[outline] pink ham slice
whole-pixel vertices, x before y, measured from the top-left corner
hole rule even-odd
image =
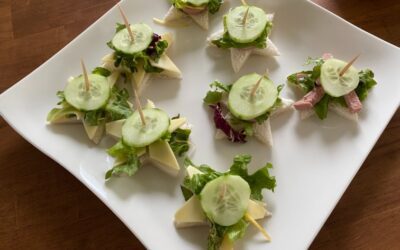
[[[324,60],[328,60],[334,57],[333,56],[331,53],[324,53],[322,56],[322,57]]]
[[[362,108],[362,104],[357,95],[355,91],[351,91],[350,93],[344,96],[344,98],[348,107],[350,111],[350,112],[355,113],[359,112]]]
[[[293,106],[298,110],[306,110],[311,108],[322,99],[325,93],[322,87],[317,85],[313,90],[308,93],[300,100],[294,103]]]

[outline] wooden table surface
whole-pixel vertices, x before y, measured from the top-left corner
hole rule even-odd
[[[64,169],[36,149],[19,136],[1,117],[0,120],[0,249],[145,249],[134,236],[101,201]],[[341,200],[312,244],[311,249],[400,249],[400,112],[398,111],[384,132]],[[64,46],[117,2],[117,0],[50,0],[0,0],[0,93],[4,91],[44,62]],[[398,46],[400,45],[400,0],[314,0],[319,4],[366,30]]]

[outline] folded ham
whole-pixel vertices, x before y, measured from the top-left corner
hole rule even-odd
[[[303,110],[310,109],[322,99],[325,93],[322,87],[318,85],[314,88],[314,89],[305,95],[302,99],[298,101],[293,104],[294,108],[298,110]]]
[[[358,97],[357,93],[354,90],[344,96],[344,98],[348,107],[350,111],[350,112],[355,113],[359,112],[362,108],[362,104]]]

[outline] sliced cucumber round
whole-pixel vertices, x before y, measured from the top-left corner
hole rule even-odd
[[[187,0],[186,2],[194,6],[203,6],[209,3],[209,0]]]
[[[275,103],[278,97],[278,92],[272,81],[266,77],[255,73],[243,76],[240,78],[233,84],[228,97],[228,107],[231,113],[236,117],[243,120],[250,120],[255,118],[266,113]],[[253,97],[251,94],[253,89],[257,84],[261,77],[263,77]]]
[[[122,139],[125,144],[129,146],[136,147],[143,147],[147,146],[161,138],[168,130],[170,123],[170,119],[168,115],[163,111],[159,109],[153,108],[148,109],[143,109],[143,112],[145,119],[146,124],[144,126],[143,124],[138,111],[135,111],[126,121],[122,127]]]
[[[88,75],[90,86],[88,91],[86,90],[86,86],[83,75],[71,79],[68,83],[64,91],[65,98],[68,103],[77,109],[81,110],[86,111],[96,110],[106,105],[107,102],[110,96],[111,91],[110,86],[106,77],[100,75],[94,74]]]
[[[143,51],[148,47],[152,40],[153,34],[153,30],[148,25],[140,23],[141,24],[134,24],[130,26],[134,37],[134,41],[132,41],[127,28],[123,29],[116,33],[112,41],[113,46],[118,50],[124,53],[128,54],[132,54]]]
[[[264,30],[267,24],[268,20],[266,13],[260,8],[253,6],[240,6],[233,9],[229,12],[225,18],[226,26],[228,32],[230,36],[235,42],[242,43],[249,43],[255,40],[260,37]],[[247,17],[245,23],[244,20],[245,16],[247,11],[248,11]]]
[[[351,66],[341,77],[340,73],[347,64],[346,62],[336,59],[329,59],[322,65],[321,70],[320,81],[323,88],[325,92],[334,97],[340,97],[345,95],[349,93],[353,90],[356,89],[359,83],[359,76],[358,71],[355,67]]]
[[[249,185],[244,179],[239,176],[233,175],[224,175],[213,180],[206,184],[200,194],[200,200],[202,208],[205,213],[210,220],[222,226],[229,226],[235,224],[243,217],[247,210],[251,192]]]

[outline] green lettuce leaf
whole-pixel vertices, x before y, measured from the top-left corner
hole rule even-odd
[[[263,189],[268,189],[273,191],[276,186],[276,181],[275,177],[269,175],[269,171],[272,167],[272,163],[268,163],[264,166],[251,175],[248,174],[248,170],[247,166],[251,161],[251,155],[239,155],[234,158],[233,164],[230,169],[229,174],[238,175],[248,182],[251,189],[251,198],[257,200],[262,200],[263,197],[262,192]]]
[[[190,146],[189,142],[189,138],[191,131],[190,129],[183,129],[179,128],[172,132],[170,137],[169,140],[169,144],[171,147],[175,155],[180,156],[181,156],[189,150]]]
[[[245,234],[249,224],[244,218],[241,218],[236,224],[229,226],[222,226],[214,223],[210,221],[210,227],[208,239],[208,250],[219,250],[225,235],[227,236],[229,240],[233,242],[240,239],[244,237]]]
[[[108,69],[101,67],[96,67],[92,72],[93,74],[97,74],[102,76],[107,77],[111,75],[111,73]]]
[[[107,121],[114,121],[127,118],[132,114],[132,110],[130,106],[128,101],[129,95],[128,91],[125,89],[117,90],[119,89],[115,86],[114,85],[111,92],[111,96],[105,108],[105,109],[107,116]]]
[[[134,175],[137,171],[141,165],[138,153],[140,149],[129,147],[127,146],[120,140],[113,146],[107,150],[108,154],[116,159],[116,162],[121,162],[113,167],[113,168],[106,172],[105,179],[109,179],[113,176],[117,176],[123,174],[130,176]]]
[[[218,12],[223,2],[223,0],[209,0],[208,7],[208,9],[209,13],[214,14]]]
[[[357,94],[360,100],[360,101],[364,101],[367,97],[369,92],[377,83],[374,79],[374,74],[370,69],[366,69],[359,72],[360,81],[358,86],[355,91]]]
[[[317,116],[322,120],[326,118],[327,116],[329,104],[329,102],[331,98],[328,94],[325,94],[323,98],[316,104],[314,106],[314,110]]]
[[[262,48],[260,49],[266,48],[267,44],[267,38],[271,30],[272,26],[272,22],[267,22],[267,23],[264,30],[257,39],[249,43],[240,43],[236,42],[232,39],[227,31],[226,24],[226,15],[224,18],[224,29],[225,31],[222,37],[218,39],[210,41],[219,48],[246,48],[251,47]]]

